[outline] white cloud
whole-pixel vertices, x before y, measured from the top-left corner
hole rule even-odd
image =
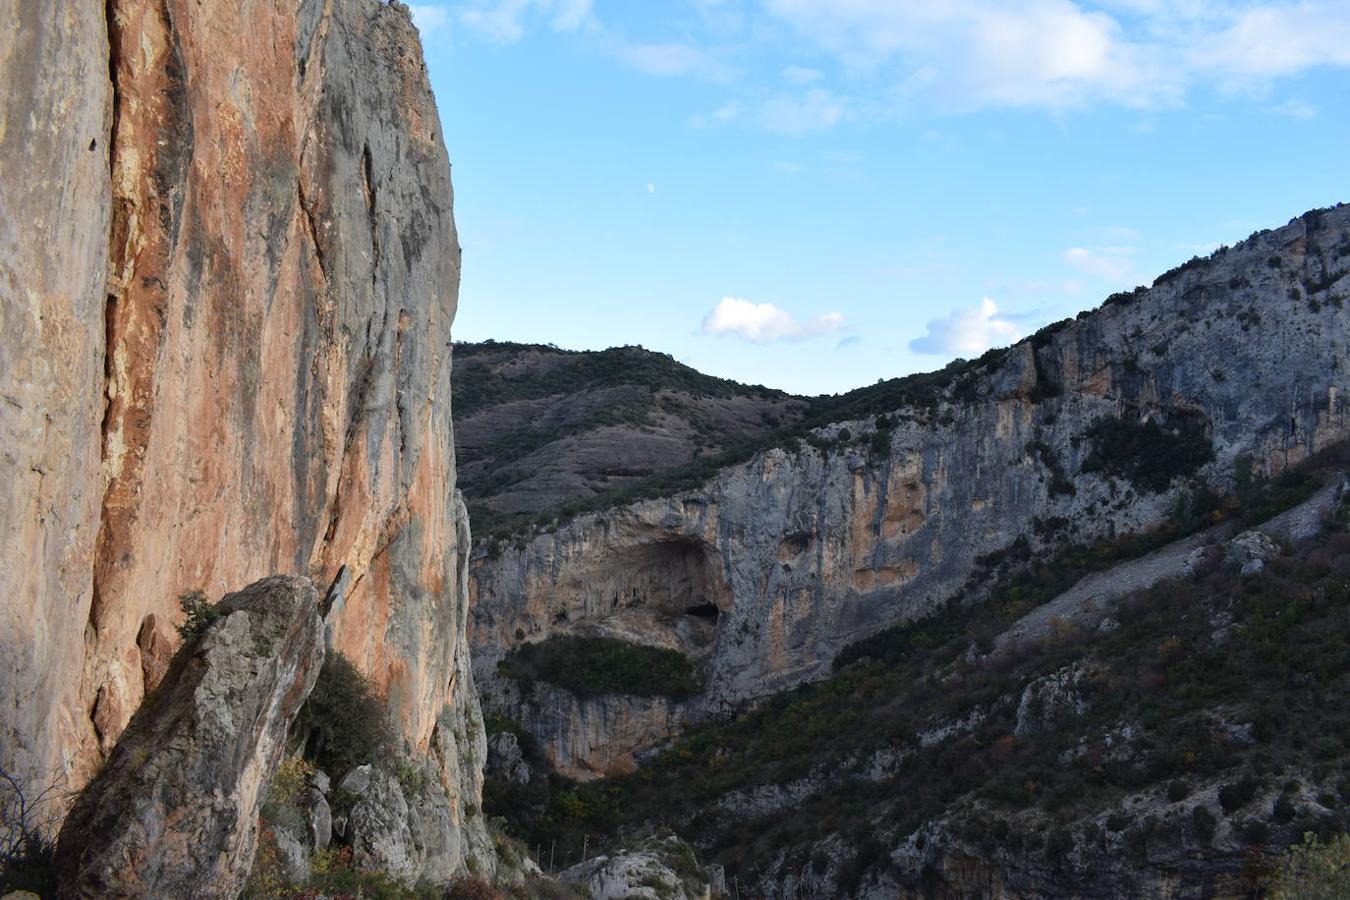
[[[843,118],[845,111],[843,100],[827,89],[811,89],[800,95],[781,94],[767,101],[760,111],[759,120],[762,126],[770,131],[788,135],[799,135],[830,129]]]
[[[1075,247],[1064,251],[1063,258],[1067,264],[1080,271],[1108,281],[1118,281],[1127,277],[1133,269],[1132,256],[1134,248],[1126,246],[1107,246],[1094,248]]]
[[[708,115],[696,114],[689,119],[689,124],[695,128],[705,128],[734,121],[741,116],[741,106],[738,101],[733,100],[724,104]]]
[[[695,75],[713,80],[726,80],[730,75],[730,69],[712,56],[695,46],[684,43],[636,43],[616,39],[613,43],[613,54],[624,63],[644,74],[660,76]]]
[[[1314,0],[1307,2],[1261,4],[1236,13],[1228,26],[1201,38],[1190,52],[1190,61],[1196,68],[1210,71],[1230,81],[1266,78],[1293,74],[1317,66],[1350,67],[1350,6],[1342,0]]]
[[[724,297],[704,319],[701,330],[705,334],[718,335],[733,334],[756,343],[768,343],[780,340],[801,340],[837,331],[845,324],[844,316],[837,312],[825,313],[806,322],[799,322],[794,316],[770,303],[757,304],[741,298]]]
[[[1068,0],[1032,0],[1014,7],[991,0],[942,4],[895,3],[888,0],[764,0],[766,9],[838,57],[849,69],[874,69],[898,62],[901,92],[935,97],[946,105],[960,108],[987,105],[1068,107],[1102,96],[1130,105],[1145,105],[1168,87],[1159,70],[1164,57],[1127,40],[1120,25],[1109,14],[1087,11]]]
[[[591,21],[591,0],[473,0],[460,10],[458,18],[465,26],[498,42],[509,43],[522,39],[527,25],[537,21],[545,23],[553,30],[563,32],[576,31]]]
[[[646,185],[647,194],[651,195],[656,193],[656,187],[653,182]]]
[[[449,22],[449,14],[444,7],[433,5],[411,5],[410,9],[414,23],[422,33],[426,34],[446,26]]]
[[[823,76],[819,70],[790,64],[781,71],[781,77],[790,84],[799,85],[806,85],[817,81]]]
[[[992,347],[1011,343],[1020,337],[1019,328],[1007,318],[1001,316],[994,301],[985,297],[977,307],[953,310],[947,317],[929,320],[926,334],[909,342],[909,350],[923,354],[955,355],[969,358],[977,356]]]
[[[1141,109],[1180,102],[1189,88],[1206,83],[1228,88],[1251,88],[1319,66],[1350,67],[1350,4],[1342,0],[1272,0],[1229,5],[1202,0],[1102,0],[1092,5],[1072,0],[1027,0],[1013,5],[999,0],[967,0],[949,3],[900,3],[893,0],[762,0],[764,11],[838,59],[846,68],[888,76],[901,98],[921,98],[952,112],[992,105],[1062,109],[1105,103]]]
[[[1266,108],[1269,113],[1298,120],[1309,120],[1317,117],[1320,111],[1317,106],[1298,99],[1293,99]]]

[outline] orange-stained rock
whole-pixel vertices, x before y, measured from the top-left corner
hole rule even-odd
[[[457,303],[460,252],[453,220],[449,162],[408,7],[376,0],[216,3],[193,0],[81,0],[53,7],[0,0],[0,11],[25,25],[0,37],[4,100],[0,286],[5,324],[0,342],[0,500],[13,512],[0,526],[3,717],[0,762],[33,773],[62,768],[77,786],[95,771],[177,644],[178,595],[198,589],[215,600],[228,588],[277,571],[306,575],[325,587],[345,565],[348,578],[331,637],[385,692],[410,749],[429,753],[443,713],[465,724],[465,741],[482,740],[464,636],[467,597],[460,572],[468,526],[459,533],[450,409],[450,330]],[[477,806],[475,774],[456,774],[461,807]]]

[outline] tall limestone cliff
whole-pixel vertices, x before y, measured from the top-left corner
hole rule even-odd
[[[684,724],[743,707],[757,699],[825,675],[840,649],[884,628],[917,617],[979,586],[981,558],[1024,547],[1029,551],[1154,527],[1168,518],[1188,480],[1130,471],[1136,460],[1119,457],[1151,446],[1154,459],[1198,453],[1198,479],[1218,489],[1231,488],[1238,466],[1259,474],[1276,473],[1349,434],[1350,355],[1350,207],[1315,212],[1161,276],[1150,289],[1114,296],[1101,309],[1044,330],[1007,351],[952,370],[921,402],[884,416],[829,425],[791,451],[774,449],[721,472],[700,489],[614,508],[479,549],[472,564],[474,663],[488,710],[515,719],[538,737],[556,766],[578,778],[625,772]],[[617,695],[583,697],[539,681],[525,683],[502,676],[497,666],[513,646],[562,634],[592,634],[679,650],[704,670],[706,690],[690,700]]]
[[[62,773],[77,787],[95,770],[173,654],[179,594],[200,589],[213,598],[267,574],[294,572],[340,588],[330,637],[385,693],[409,750],[437,757],[457,828],[479,798],[483,735],[466,651],[468,519],[457,497],[450,414],[451,324],[456,310],[460,255],[453,217],[449,164],[415,29],[405,5],[377,0],[211,3],[188,0],[81,0],[53,5],[2,0],[0,150],[0,430],[0,581],[0,763],[27,778]]]

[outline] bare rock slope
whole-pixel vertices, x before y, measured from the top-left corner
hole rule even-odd
[[[0,138],[7,161],[0,178],[0,501],[10,513],[0,524],[0,709],[0,765],[29,779],[61,771],[76,788],[97,770],[173,653],[179,594],[198,589],[212,597],[271,572],[292,572],[343,586],[331,638],[386,695],[408,747],[439,759],[456,829],[478,802],[476,764],[483,738],[465,643],[467,518],[457,497],[450,411],[451,324],[456,310],[460,253],[453,219],[449,164],[409,8],[376,0],[311,0],[279,4],[75,0],[55,6],[7,1],[0,10],[14,26],[0,35]]]

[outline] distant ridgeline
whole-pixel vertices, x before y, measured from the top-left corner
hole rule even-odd
[[[862,443],[850,428],[823,430],[832,424],[870,420],[874,450],[882,451],[893,420],[903,417],[944,422],[941,408],[980,400],[1011,353],[1045,348],[1057,333],[1097,312],[1089,310],[1047,326],[1012,347],[992,349],[974,360],[957,359],[940,370],[885,380],[841,394],[806,397],[705,375],[665,355],[632,345],[600,351],[571,351],[548,345],[491,341],[457,344],[453,390],[461,480],[477,538],[500,537],[533,525],[546,525],[572,516],[702,486],[715,472],[774,447]],[[1281,278],[1280,299],[1305,304],[1314,315],[1324,302],[1338,310],[1347,292],[1334,290],[1350,262],[1345,255],[1334,255],[1312,271],[1273,253],[1255,262]],[[1155,278],[1152,288],[1173,284],[1187,276],[1198,281],[1235,249],[1223,245],[1207,257],[1197,256]],[[1167,355],[1168,339],[1164,336],[1121,361],[1128,370],[1143,375],[1145,367]],[[1235,299],[1254,290],[1252,276],[1235,272],[1221,286]],[[1100,309],[1134,304],[1151,289],[1143,286],[1108,296]],[[1244,333],[1262,324],[1260,305],[1235,313]],[[1039,378],[1030,399],[1048,399],[1062,388],[1054,378]],[[1311,211],[1295,221],[1314,227],[1340,207]],[[1240,249],[1271,234],[1269,230],[1255,233]],[[1196,287],[1211,297],[1217,286],[1206,284]]]

